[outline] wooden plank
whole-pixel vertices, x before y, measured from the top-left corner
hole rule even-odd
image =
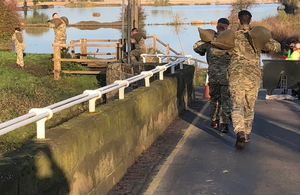
[[[62,70],[63,73],[74,74],[87,74],[92,75],[103,74],[107,74],[105,72],[99,71],[72,71]]]
[[[85,54],[88,55],[116,55],[116,53],[114,52],[105,52],[107,53],[103,52],[89,52]],[[79,55],[85,55],[80,53],[75,53],[75,55],[81,56]]]
[[[61,61],[76,62],[80,62],[78,63],[83,62],[112,62],[116,60],[117,59],[73,59],[57,58],[58,59],[53,58],[52,61]]]
[[[98,39],[87,39],[87,42],[119,42],[119,40],[117,39],[100,39],[102,40]]]
[[[164,46],[166,47],[166,44],[161,41],[160,39],[156,38],[157,42],[158,42]]]
[[[79,47],[83,46],[88,47],[117,47],[117,44],[61,44],[53,43],[52,46],[65,47]]]

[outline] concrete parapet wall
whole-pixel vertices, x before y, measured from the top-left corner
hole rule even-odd
[[[141,87],[125,95],[125,100],[116,100],[101,106],[97,107],[95,113],[84,113],[77,117],[59,126],[46,131],[46,140],[43,141],[31,140],[22,146],[19,150],[2,155],[0,161],[0,186],[1,194],[9,195],[24,194],[69,194],[78,195],[86,194],[99,195],[106,194],[119,180],[125,174],[128,167],[133,164],[134,160],[144,150],[150,146],[159,135],[163,133],[168,126],[181,111],[185,108],[186,104],[194,98],[193,78],[194,70],[194,66],[184,66],[184,70],[178,70],[175,74],[167,76],[163,81],[156,81],[152,82],[150,87]]]

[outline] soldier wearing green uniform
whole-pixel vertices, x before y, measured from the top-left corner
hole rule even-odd
[[[262,50],[267,51],[273,51],[277,52],[281,50],[281,47],[279,43],[271,38],[271,33],[265,28],[260,26],[250,27],[250,24],[252,16],[250,12],[246,10],[242,10],[238,14],[239,27],[236,31],[232,30],[228,30],[222,33],[212,44],[228,50],[231,58],[231,62],[228,68],[229,82],[229,88],[232,99],[232,120],[235,134],[237,135],[236,143],[235,145],[237,149],[243,149],[245,142],[249,142],[250,140],[249,134],[251,133],[252,125],[254,117],[254,106],[258,95],[258,91],[260,87],[260,83],[262,76],[260,61],[260,54]]]
[[[57,13],[53,13],[52,17],[53,19],[47,21],[47,26],[48,26],[54,29],[55,39],[54,38],[54,43],[65,44],[66,44],[67,35],[66,33],[66,29],[67,25],[69,25],[68,19],[65,17],[59,17]]]
[[[20,69],[24,69],[23,53],[25,49],[25,44],[23,34],[18,26],[17,28],[16,26],[15,31],[12,37],[12,41],[14,42],[15,48],[17,55],[17,67],[22,68]]]
[[[206,55],[207,60],[208,64],[209,88],[210,102],[210,108],[211,128],[218,128],[218,122],[222,123],[221,124],[221,132],[227,133],[229,129],[228,124],[230,123],[231,107],[231,101],[228,86],[227,69],[230,63],[230,57],[227,51],[218,49],[216,46],[212,45],[210,41],[206,42],[202,40],[195,43],[193,47],[194,51],[202,56]],[[217,25],[217,33],[213,36],[216,37],[222,32],[229,28],[229,23],[228,19],[224,18],[219,18]]]
[[[139,55],[143,54],[147,54],[147,48],[145,44],[146,35],[143,33],[139,33],[137,28],[133,28],[131,32],[132,32],[132,34],[130,38],[131,43],[134,44],[134,49],[130,51],[131,62],[134,63],[140,61],[142,61],[142,57]]]

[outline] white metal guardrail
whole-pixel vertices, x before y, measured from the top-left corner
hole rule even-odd
[[[63,110],[70,107],[83,102],[89,101],[89,112],[95,112],[96,100],[100,98],[104,94],[119,89],[119,99],[124,99],[124,90],[128,85],[137,81],[145,79],[145,86],[148,87],[150,86],[150,78],[154,74],[159,73],[159,79],[163,81],[163,72],[170,68],[172,75],[175,71],[175,66],[180,65],[180,69],[183,69],[183,64],[186,60],[190,64],[191,55],[181,56],[174,56],[164,55],[158,54],[160,58],[173,57],[178,58],[174,61],[173,61],[161,66],[157,66],[156,68],[149,71],[144,71],[140,73],[140,74],[124,80],[117,80],[112,84],[93,90],[86,90],[81,94],[54,104],[48,106],[43,108],[34,108],[29,111],[29,113],[5,122],[0,124],[0,136],[12,131],[20,127],[27,125],[31,123],[36,122],[37,126],[37,139],[45,139],[45,122],[51,118],[54,114]],[[148,54],[142,54],[143,59]]]

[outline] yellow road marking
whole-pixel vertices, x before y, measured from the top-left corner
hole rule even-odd
[[[178,143],[175,148],[162,166],[158,173],[151,183],[147,190],[144,194],[147,195],[152,195],[156,189],[171,163],[173,162],[174,158],[179,151],[182,147],[186,141],[187,137],[189,136],[190,132],[195,125],[199,120],[200,118],[204,116],[203,114],[209,104],[209,100],[204,106],[198,114],[197,112],[197,116],[191,123],[186,131],[183,136]]]

